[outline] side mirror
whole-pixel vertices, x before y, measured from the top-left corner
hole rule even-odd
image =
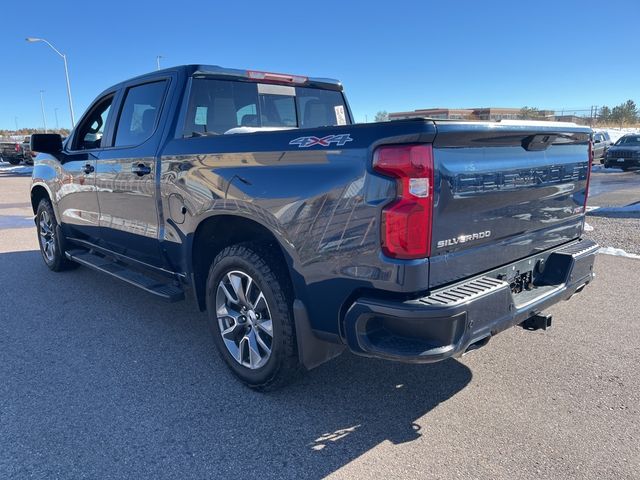
[[[32,151],[36,152],[52,154],[56,154],[62,151],[62,137],[58,134],[31,134],[30,145]]]

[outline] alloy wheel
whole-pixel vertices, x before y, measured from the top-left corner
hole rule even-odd
[[[55,258],[55,232],[52,218],[47,210],[43,210],[40,214],[39,223],[39,239],[42,252],[48,262],[53,262]]]
[[[237,363],[245,367],[254,370],[264,366],[271,356],[273,340],[273,324],[268,303],[263,292],[250,276],[246,273],[235,269],[225,274],[218,284],[216,295],[216,315],[221,336],[228,351]]]

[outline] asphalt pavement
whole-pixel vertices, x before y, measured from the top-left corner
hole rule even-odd
[[[203,316],[192,301],[168,304],[125,284],[83,268],[56,274],[46,269],[39,254],[28,199],[29,178],[24,173],[3,171],[0,165],[0,277],[2,285],[0,308],[0,479],[151,478],[330,478],[601,479],[638,479],[640,473],[640,298],[637,282],[640,260],[598,255],[595,282],[576,297],[552,308],[554,327],[545,333],[512,328],[492,339],[486,347],[459,360],[419,366],[364,359],[347,354],[306,374],[300,381],[276,393],[256,393],[237,383],[216,353]]]

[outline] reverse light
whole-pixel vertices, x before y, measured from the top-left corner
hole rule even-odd
[[[401,259],[424,258],[430,256],[431,250],[434,173],[433,168],[433,154],[431,145],[409,145],[385,146],[379,148],[374,152],[373,167],[376,172],[396,179],[397,185],[396,199],[384,208],[382,214],[382,250],[388,256]]]
[[[286,83],[299,84],[303,84],[307,82],[308,78],[304,76],[286,74],[249,70],[247,73],[248,77],[255,80],[278,82]]]

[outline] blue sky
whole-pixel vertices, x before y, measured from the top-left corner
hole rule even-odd
[[[397,111],[433,107],[503,106],[508,107],[573,108],[620,103],[630,97],[640,104],[640,38],[638,32],[636,1],[447,1],[328,1],[318,2],[282,1],[190,2],[136,1],[78,2],[37,0],[23,4],[16,1],[2,7],[0,91],[0,128],[15,128],[15,116],[20,127],[42,127],[39,93],[43,89],[48,127],[55,127],[54,108],[61,126],[70,126],[62,60],[43,44],[29,44],[23,39],[28,36],[45,37],[68,56],[73,96],[77,118],[101,90],[122,80],[155,69],[156,55],[163,55],[162,66],[197,63],[338,78],[343,81],[357,121],[371,120],[377,110]]]

